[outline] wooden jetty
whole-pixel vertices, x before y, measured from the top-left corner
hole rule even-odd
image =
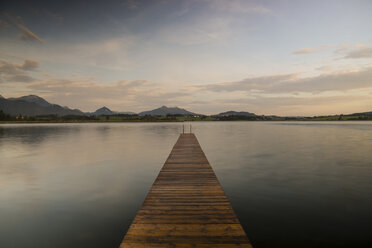
[[[181,134],[147,196],[141,208],[138,212],[120,246],[121,248],[160,247],[252,247],[229,202],[215,174],[199,144],[194,134]]]

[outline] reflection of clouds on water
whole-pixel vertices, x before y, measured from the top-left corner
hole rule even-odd
[[[43,163],[35,164],[40,156],[40,152],[51,153],[47,151],[42,147],[52,140],[54,143],[64,139],[68,136],[72,134],[76,135],[77,132],[81,131],[81,127],[77,126],[51,125],[21,125],[4,125],[0,126],[0,152],[1,156],[0,161],[0,184],[4,187],[20,187],[23,185],[28,185],[25,187],[33,188],[37,187],[40,175],[40,166],[43,166]]]
[[[90,247],[114,246],[121,241],[122,235],[137,211],[170,150],[177,138],[180,129],[179,124],[135,123],[91,123],[87,124],[70,124],[4,125],[0,126],[0,217],[0,229],[6,238],[0,238],[0,247],[7,247],[15,242],[19,246],[27,246],[27,240],[32,239],[39,247],[48,244],[58,247],[85,246],[88,242]],[[64,234],[62,239],[57,235],[62,230]],[[80,235],[83,229],[87,233]]]
[[[343,129],[348,128],[346,129],[361,130],[370,130],[370,126],[371,122],[369,121],[358,121],[360,122],[352,121],[344,121],[340,122],[336,121],[315,121],[317,122],[311,121],[304,121],[300,122],[294,121],[295,122],[287,121],[285,122],[277,122],[269,123],[273,125],[292,126],[299,126],[312,128],[313,127],[326,127],[334,129],[335,128],[339,128]]]
[[[30,239],[40,247],[49,244],[54,247],[105,247],[118,245],[141,204],[182,129],[183,123],[90,123],[85,124],[25,125],[0,125],[0,236],[0,247],[10,247],[3,244],[15,244],[19,247],[27,246]],[[314,236],[324,243],[330,242],[329,235],[345,236],[341,242],[352,243],[355,235],[370,229],[363,221],[371,217],[372,203],[369,199],[372,192],[370,181],[372,155],[370,151],[372,136],[372,124],[364,122],[342,123],[307,123],[247,122],[200,122],[191,124],[200,143],[250,238],[265,240],[267,236],[274,237],[275,244],[280,240],[296,244],[305,240],[304,233]],[[344,226],[354,227],[346,236]],[[185,123],[186,132],[190,123]]]
[[[364,220],[372,218],[372,201],[370,197],[372,190],[370,180],[372,175],[371,164],[372,122],[227,122],[225,123],[199,123],[196,128],[199,140],[238,216],[249,237],[264,243],[270,235],[275,240],[267,246],[299,247],[303,245],[306,235],[317,237],[317,240],[309,239],[306,247],[328,247],[349,245],[362,247],[369,242],[369,222]],[[347,237],[341,241],[328,239],[331,235]],[[348,238],[351,233],[358,236],[358,240]]]
[[[267,158],[275,156],[275,154],[265,153],[255,153],[257,154],[252,154],[251,157],[254,158]]]
[[[41,143],[49,137],[53,137],[53,139],[62,138],[66,135],[77,132],[81,131],[81,126],[52,125],[24,125],[20,124],[18,125],[4,126],[0,126],[0,145],[7,145],[8,142],[19,142],[28,145],[37,145]]]

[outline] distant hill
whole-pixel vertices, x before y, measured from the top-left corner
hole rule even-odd
[[[113,115],[117,113],[113,111],[112,111],[108,108],[104,106],[104,107],[98,109],[94,112],[89,114],[97,116],[104,115]]]
[[[149,115],[156,116],[177,115],[195,115],[195,113],[191,112],[181,108],[175,107],[169,107],[163,106],[161,107],[153,110],[141,112],[138,114],[141,116]]]
[[[132,112],[121,112],[113,111],[108,108],[104,106],[104,107],[97,109],[95,112],[91,113],[86,113],[89,115],[101,116],[102,115],[110,115],[125,114],[132,115],[136,113]]]
[[[84,115],[86,114],[77,109],[72,109],[55,104],[51,104],[44,99],[35,95],[28,95],[30,96],[25,96],[17,98],[11,98],[5,99],[7,98],[0,97],[0,108],[4,113],[9,114],[14,116],[16,115],[29,116],[52,115],[56,115],[60,116],[69,115]]]
[[[228,112],[223,112],[213,116],[217,116],[219,117],[223,116],[257,116],[256,114],[248,112],[240,111],[242,112],[230,111],[226,111]]]
[[[27,95],[29,96],[24,96],[17,98],[8,98],[8,100],[18,100],[33,103],[35,103],[41,106],[46,107],[53,105],[54,104],[51,104],[44,99],[38,96],[34,95]]]
[[[372,115],[372,111],[368,112],[354,113],[350,115]]]

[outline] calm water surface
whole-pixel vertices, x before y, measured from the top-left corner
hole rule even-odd
[[[201,122],[192,124],[201,145],[217,175],[241,222],[255,248],[280,247],[372,247],[372,122]],[[100,124],[68,124],[0,125],[0,247],[114,247],[118,246],[182,129],[182,123],[104,123]]]

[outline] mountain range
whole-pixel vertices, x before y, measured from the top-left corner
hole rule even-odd
[[[0,108],[4,113],[16,116],[16,115],[29,116],[52,115],[61,115],[59,116],[68,115],[84,115],[85,113],[77,109],[72,109],[55,104],[51,104],[42,98],[35,95],[28,95],[30,96],[25,96],[17,98],[9,98],[7,99],[1,96],[0,99]]]
[[[40,97],[35,95],[31,95],[14,98],[5,98],[0,95],[0,110],[7,114],[14,116],[37,116],[48,115],[67,116],[71,115],[76,116],[91,116],[114,115],[122,114],[135,115],[137,114],[133,112],[123,112],[113,111],[106,107],[99,108],[94,112],[84,112],[78,109],[72,109],[51,103]],[[199,115],[184,109],[176,107],[170,107],[162,106],[162,107],[138,113],[139,116],[144,116],[148,115],[153,116],[180,115]],[[254,113],[248,112],[227,111],[212,116],[225,118],[232,117],[234,118],[239,117],[260,117]],[[350,114],[353,115],[363,115],[367,116],[372,115],[372,112],[363,112],[361,113]]]
[[[99,116],[104,115],[108,115],[127,114],[132,115],[137,113],[131,112],[121,112],[113,111],[106,107],[105,106],[96,110],[95,112],[84,112],[78,109],[71,109],[67,107],[63,107],[57,104],[53,104],[40,97],[35,95],[31,95],[14,98],[5,98],[0,95],[0,108],[4,113],[9,114],[15,116],[19,115],[26,116],[56,115],[58,116],[75,115]],[[162,106],[162,107],[152,110],[140,112],[138,115],[142,116],[149,115],[155,116],[176,115],[194,115],[196,114],[184,109],[176,107],[170,107]]]
[[[223,112],[216,115],[212,115],[215,116],[221,117],[226,116],[250,116],[254,117],[252,116],[257,116],[256,114],[248,112],[240,111],[242,112],[232,111],[226,111],[228,112]]]
[[[175,107],[169,107],[163,106],[159,108],[153,110],[140,112],[138,115],[143,116],[148,115],[157,116],[176,115],[196,115],[196,114],[181,108]]]

